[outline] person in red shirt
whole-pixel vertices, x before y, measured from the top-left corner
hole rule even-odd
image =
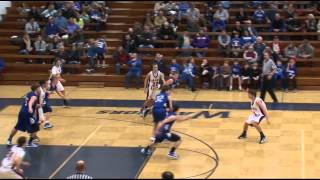
[[[116,72],[119,76],[120,72],[121,67],[125,67],[128,61],[128,59],[129,57],[127,52],[125,52],[123,47],[121,46],[120,45],[117,49],[117,51],[115,51],[113,55],[113,59],[115,63],[115,66]]]

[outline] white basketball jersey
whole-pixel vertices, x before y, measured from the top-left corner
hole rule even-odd
[[[23,158],[25,156],[25,152],[23,148],[15,146],[13,146],[10,151],[2,161],[1,166],[1,167],[6,169],[10,169],[14,168],[13,165],[15,156],[16,157],[17,157]]]
[[[251,107],[252,111],[255,115],[260,115],[264,116],[263,112],[262,112],[260,107],[257,102],[259,101],[263,102],[261,103],[264,104],[263,100],[261,98],[257,97],[256,97],[253,103],[251,103]]]
[[[153,73],[153,71],[149,72],[150,77],[149,80],[149,89],[159,89],[160,85],[160,80],[163,75],[163,73],[159,71],[157,73]]]

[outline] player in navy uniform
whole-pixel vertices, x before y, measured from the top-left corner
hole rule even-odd
[[[13,129],[8,139],[7,144],[8,145],[12,145],[12,140],[15,135],[16,135],[17,131],[27,132],[30,134],[30,138],[28,142],[28,146],[26,147],[37,147],[37,145],[33,143],[33,140],[36,139],[36,134],[39,130],[39,124],[38,109],[40,105],[38,103],[38,96],[39,96],[41,92],[39,83],[36,83],[32,84],[31,89],[32,91],[27,94],[25,98],[25,102],[22,105],[20,112],[19,111],[18,121],[16,125]]]
[[[97,62],[98,60],[97,66],[99,67],[106,68],[105,60],[106,48],[106,40],[104,36],[103,37],[99,39],[96,41],[97,53]]]
[[[158,123],[166,118],[167,107],[170,110],[172,110],[172,102],[170,94],[170,87],[166,85],[165,84],[162,88],[160,93],[156,96],[152,111],[153,115],[153,120],[154,124],[153,135],[151,139],[152,140],[156,139],[155,138],[155,130],[157,126]]]
[[[173,125],[176,121],[185,121],[190,119],[196,115],[198,114],[198,112],[190,114],[185,116],[180,115],[176,115],[179,110],[179,106],[178,105],[174,105],[172,111],[168,111],[166,114],[166,119],[158,123],[156,129],[156,134],[155,141],[153,142],[145,148],[144,148],[140,151],[144,154],[149,155],[151,154],[151,148],[152,148],[158,144],[164,142],[162,141],[167,140],[174,143],[173,147],[169,150],[168,156],[173,159],[178,159],[178,157],[175,151],[180,145],[182,141],[180,136],[174,133],[170,133]]]

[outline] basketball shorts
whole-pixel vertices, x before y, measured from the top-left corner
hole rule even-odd
[[[260,123],[264,118],[265,116],[261,114],[251,114],[246,121],[247,124],[257,123],[260,124]]]
[[[56,90],[60,92],[65,90],[61,82],[59,81],[56,87],[58,89]]]
[[[176,142],[180,140],[182,138],[178,135],[173,133],[162,133],[164,134],[157,135],[156,138],[155,143],[160,143],[164,141],[164,140],[168,140],[170,142]]]
[[[153,122],[156,123],[157,123],[164,120],[166,117],[166,110],[165,108],[157,109],[159,108],[154,108],[152,112],[153,114]]]

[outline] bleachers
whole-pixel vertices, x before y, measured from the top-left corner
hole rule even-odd
[[[27,84],[35,80],[39,80],[48,78],[50,64],[54,57],[51,55],[17,55],[19,46],[11,45],[10,41],[10,37],[14,35],[21,35],[24,31],[24,23],[16,20],[26,17],[18,14],[16,8],[21,5],[22,1],[14,1],[12,7],[7,8],[8,15],[4,15],[3,20],[0,24],[0,57],[4,58],[7,64],[6,72],[0,76],[0,84]],[[122,44],[122,37],[127,31],[129,27],[133,27],[135,21],[142,22],[144,15],[148,12],[153,10],[155,1],[142,1],[138,2],[124,1],[110,1],[110,5],[113,13],[109,16],[106,30],[96,32],[91,28],[96,25],[93,22],[88,25],[91,29],[84,32],[85,38],[95,38],[103,35],[107,35],[108,53],[106,59],[108,63],[112,62],[112,55],[116,48]],[[77,85],[81,82],[105,82],[106,86],[124,86],[124,75],[116,75],[112,64],[106,69],[99,69],[98,73],[89,75],[84,73],[86,66],[87,60],[83,59],[81,65],[66,65],[65,67],[67,72],[73,71],[73,74],[68,74],[64,77],[67,79],[67,85]],[[320,50],[317,49],[315,55],[317,57],[312,60],[312,68],[308,60],[298,59],[298,85],[299,89],[320,89]],[[176,58],[179,62],[183,62],[184,58],[174,56],[181,50],[175,49],[176,45],[176,40],[157,40],[155,44],[161,44],[165,48],[145,49],[139,49],[139,51],[151,53],[160,52],[165,55],[165,61],[169,64],[172,58]],[[278,35],[282,39],[281,43],[285,46],[289,43],[287,37],[292,36],[296,38],[317,37],[320,33],[306,33],[300,32],[296,33],[284,32],[280,33],[266,32],[258,32],[263,37]],[[210,64],[220,64],[225,60],[231,61],[235,59],[223,57],[217,50],[217,40],[212,40],[207,57]],[[233,1],[230,11],[230,20],[227,26],[228,30],[234,26],[235,13],[239,10],[238,5],[245,3],[242,1]],[[145,73],[150,70],[150,63],[153,59],[153,57],[142,55],[143,67]],[[42,60],[48,64],[24,64],[25,58],[30,58],[35,61]],[[46,2],[26,2],[30,7],[34,5],[38,7],[45,5]],[[203,2],[195,1],[196,6],[202,13],[204,10]],[[311,43],[316,48],[320,47],[320,41],[313,40]],[[182,33],[186,26],[181,24],[178,30],[178,34]],[[259,25],[253,24],[254,27],[262,27],[269,28],[268,24]],[[310,1],[297,1],[298,4],[308,4]],[[201,59],[195,57],[197,66],[201,63]],[[215,36],[220,33],[209,32],[209,35]],[[302,42],[295,40],[293,41],[297,46]],[[306,19],[305,15],[298,18],[302,21]],[[253,9],[245,9],[252,13]],[[305,13],[310,11],[307,9],[303,9]],[[44,25],[44,22],[40,22],[40,25]],[[282,15],[285,11],[281,10]],[[122,74],[126,73],[124,69]]]

